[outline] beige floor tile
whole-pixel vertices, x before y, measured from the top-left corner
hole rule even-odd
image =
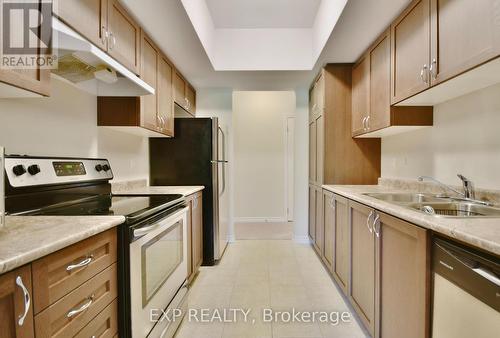
[[[285,323],[281,321],[270,323],[262,321],[262,309],[271,309],[275,311],[318,311],[351,312],[350,308],[342,297],[339,290],[334,284],[327,271],[311,247],[285,240],[244,240],[230,244],[221,262],[213,267],[203,267],[191,287],[189,297],[189,307],[195,309],[206,308],[215,309],[233,308],[252,309],[247,324],[241,320],[235,323],[200,323],[184,321],[176,337],[202,338],[279,337],[327,337],[350,338],[365,337],[366,333],[352,315],[350,323],[340,323],[335,326],[323,323]]]

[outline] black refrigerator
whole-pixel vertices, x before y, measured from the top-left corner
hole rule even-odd
[[[226,139],[225,134],[220,126],[217,118],[176,118],[174,128],[176,135],[172,138],[150,138],[149,144],[150,160],[150,184],[156,186],[182,186],[201,185],[205,187],[203,191],[203,265],[213,265],[222,257],[228,241],[228,224],[229,214],[227,205],[228,198],[226,176],[227,165],[226,154]]]

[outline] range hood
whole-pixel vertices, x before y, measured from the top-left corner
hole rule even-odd
[[[83,90],[98,96],[139,96],[155,94],[155,89],[149,85],[128,69],[55,17],[53,17],[53,45],[58,57],[58,68],[52,70],[53,76],[62,78]]]

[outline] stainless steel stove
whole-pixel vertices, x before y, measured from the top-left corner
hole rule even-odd
[[[119,265],[118,280],[120,288],[119,293],[119,315],[120,337],[172,337],[182,318],[177,318],[175,323],[164,318],[150,319],[152,311],[167,313],[169,308],[185,310],[187,289],[186,285],[187,271],[187,209],[183,195],[112,195],[109,181],[113,179],[113,173],[109,162],[105,159],[67,158],[55,158],[12,155],[5,157],[5,210],[7,215],[41,216],[92,216],[120,215],[125,217],[125,222],[118,227]]]

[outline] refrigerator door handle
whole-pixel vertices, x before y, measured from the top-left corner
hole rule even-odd
[[[218,130],[219,130],[222,136],[222,141],[221,139],[222,145],[222,160],[217,160],[218,163],[223,163],[222,168],[222,188],[220,192],[220,196],[222,196],[224,194],[226,187],[226,181],[225,168],[225,164],[229,162],[225,160],[225,135],[221,127],[219,126],[218,125]]]

